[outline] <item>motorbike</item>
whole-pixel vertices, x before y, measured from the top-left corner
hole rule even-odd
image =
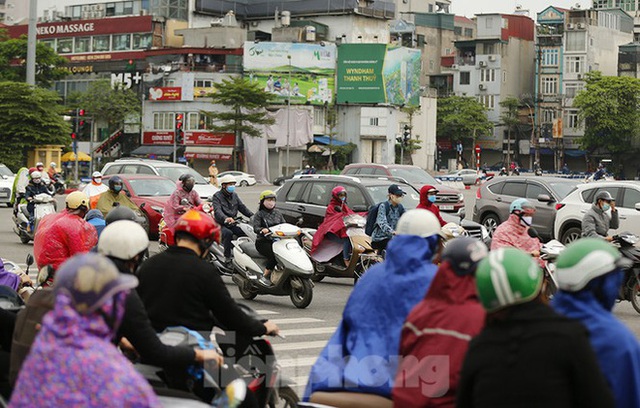
[[[353,278],[355,284],[372,265],[383,261],[383,257],[371,247],[371,238],[363,231],[367,220],[359,214],[351,214],[343,218],[347,235],[350,240],[353,250],[347,267],[342,259],[342,244],[327,240],[323,244],[323,249],[312,257],[311,253],[313,237],[317,230],[309,228],[302,228],[302,244],[304,249],[308,253],[314,268],[314,275],[310,278],[317,283],[326,277]]]
[[[284,296],[289,295],[292,302],[297,308],[305,308],[311,303],[313,296],[313,285],[310,279],[314,272],[313,266],[306,252],[300,245],[297,239],[301,233],[300,228],[291,224],[285,223],[268,228],[269,232],[267,238],[273,240],[273,252],[278,263],[272,272],[271,281],[263,277],[267,259],[255,247],[255,238],[248,236],[239,238],[233,242],[233,265],[235,270],[233,281],[237,284],[242,297],[249,300],[254,298],[258,295],[269,295]]]
[[[542,176],[543,174],[543,172],[541,168],[536,168],[534,173],[536,177],[537,176]]]
[[[509,175],[505,167],[502,167],[499,173],[499,176],[507,176]]]
[[[52,179],[51,180],[52,183],[56,194],[61,195],[65,194],[66,190],[66,183],[63,177],[60,173],[56,173]]]
[[[623,284],[620,289],[618,299],[621,301],[630,301],[636,312],[640,313],[640,249],[634,245],[640,241],[640,237],[630,232],[623,232],[614,236],[612,242],[617,245],[622,256],[629,261],[630,268],[626,269]]]
[[[224,247],[222,243],[214,242],[209,249],[209,262],[215,266],[221,276],[229,276],[234,277],[236,273],[236,268],[234,264],[228,264],[225,262],[226,258],[224,255]],[[252,226],[242,217],[241,216],[234,218],[233,224],[237,225],[243,232],[246,239],[247,237],[253,242],[255,242],[256,236]],[[208,213],[213,217],[213,210],[212,208]],[[253,297],[244,297],[247,299],[255,298],[255,294]],[[205,213],[208,209],[205,206]],[[235,257],[235,248],[233,251]]]
[[[34,223],[31,229],[29,227],[29,220],[30,216],[28,211],[26,203],[18,205],[18,211],[13,217],[14,224],[13,231],[19,236],[20,240],[24,245],[34,239],[35,234],[39,221],[45,216],[56,212],[55,203],[55,199],[50,195],[46,193],[41,193],[34,196],[35,209],[34,210]]]
[[[540,259],[545,261],[545,265],[543,269],[544,277],[544,281],[543,294],[549,299],[553,297],[558,289],[557,281],[555,278],[555,272],[556,268],[554,262],[562,251],[565,249],[565,245],[556,240],[551,240],[542,246],[540,250]]]

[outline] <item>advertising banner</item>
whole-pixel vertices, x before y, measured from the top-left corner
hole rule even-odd
[[[215,133],[207,131],[184,131],[184,144],[187,145],[212,146],[235,146],[235,136],[231,133]],[[174,131],[145,131],[143,134],[143,144],[158,144],[162,145],[173,144]]]
[[[174,132],[172,131],[147,131],[143,133],[143,139],[142,144],[146,145],[149,144],[157,144],[164,145],[173,144]]]
[[[385,103],[397,105],[411,105],[415,106],[419,105],[420,85],[421,51],[416,49],[401,47],[389,47],[384,44],[342,44],[338,49],[337,84],[337,103]]]
[[[178,87],[156,87],[149,89],[149,100],[156,101],[178,101],[182,100],[182,88]]]
[[[333,102],[334,84],[336,57],[336,48],[334,44],[327,44],[323,46],[319,44],[263,42],[246,42],[244,46],[244,68],[251,81],[259,84],[261,88],[272,95],[272,101],[284,103],[289,99],[292,104],[308,104],[320,105]]]

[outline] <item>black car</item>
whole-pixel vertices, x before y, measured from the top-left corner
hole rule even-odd
[[[279,186],[283,185],[285,181],[289,180],[295,177],[296,176],[301,175],[303,171],[304,170],[301,169],[294,171],[294,173],[290,175],[286,176],[281,176],[275,179],[273,182],[274,185]]]
[[[383,178],[360,178],[349,176],[327,175],[303,175],[298,178],[290,180],[277,190],[277,207],[282,213],[287,222],[309,228],[317,228],[323,221],[331,195],[332,189],[339,185],[347,190],[349,207],[356,212],[367,212],[372,205],[388,200],[388,189],[391,184],[399,184],[407,193],[402,203],[406,209],[414,209],[419,203],[419,192],[411,185]],[[478,223],[466,219],[462,221],[462,226],[473,236],[488,242],[489,235],[486,229]],[[444,220],[448,222],[459,222],[459,217],[441,212]]]

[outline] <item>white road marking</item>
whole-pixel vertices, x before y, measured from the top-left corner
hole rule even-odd
[[[310,318],[283,318],[281,319],[272,319],[271,321],[279,325],[282,324],[291,324],[312,323],[322,322],[324,321],[320,319]]]
[[[280,351],[301,350],[323,348],[327,343],[326,339],[321,341],[297,342],[289,343],[271,344],[276,352]]]
[[[296,329],[280,330],[280,334],[281,334],[287,337],[296,336],[308,335],[327,334],[333,334],[337,328],[334,327],[315,327],[317,328]]]

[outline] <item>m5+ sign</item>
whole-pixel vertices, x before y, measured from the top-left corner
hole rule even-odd
[[[112,88],[129,89],[134,85],[138,85],[142,79],[142,75],[138,71],[133,73],[111,73],[111,84]]]

